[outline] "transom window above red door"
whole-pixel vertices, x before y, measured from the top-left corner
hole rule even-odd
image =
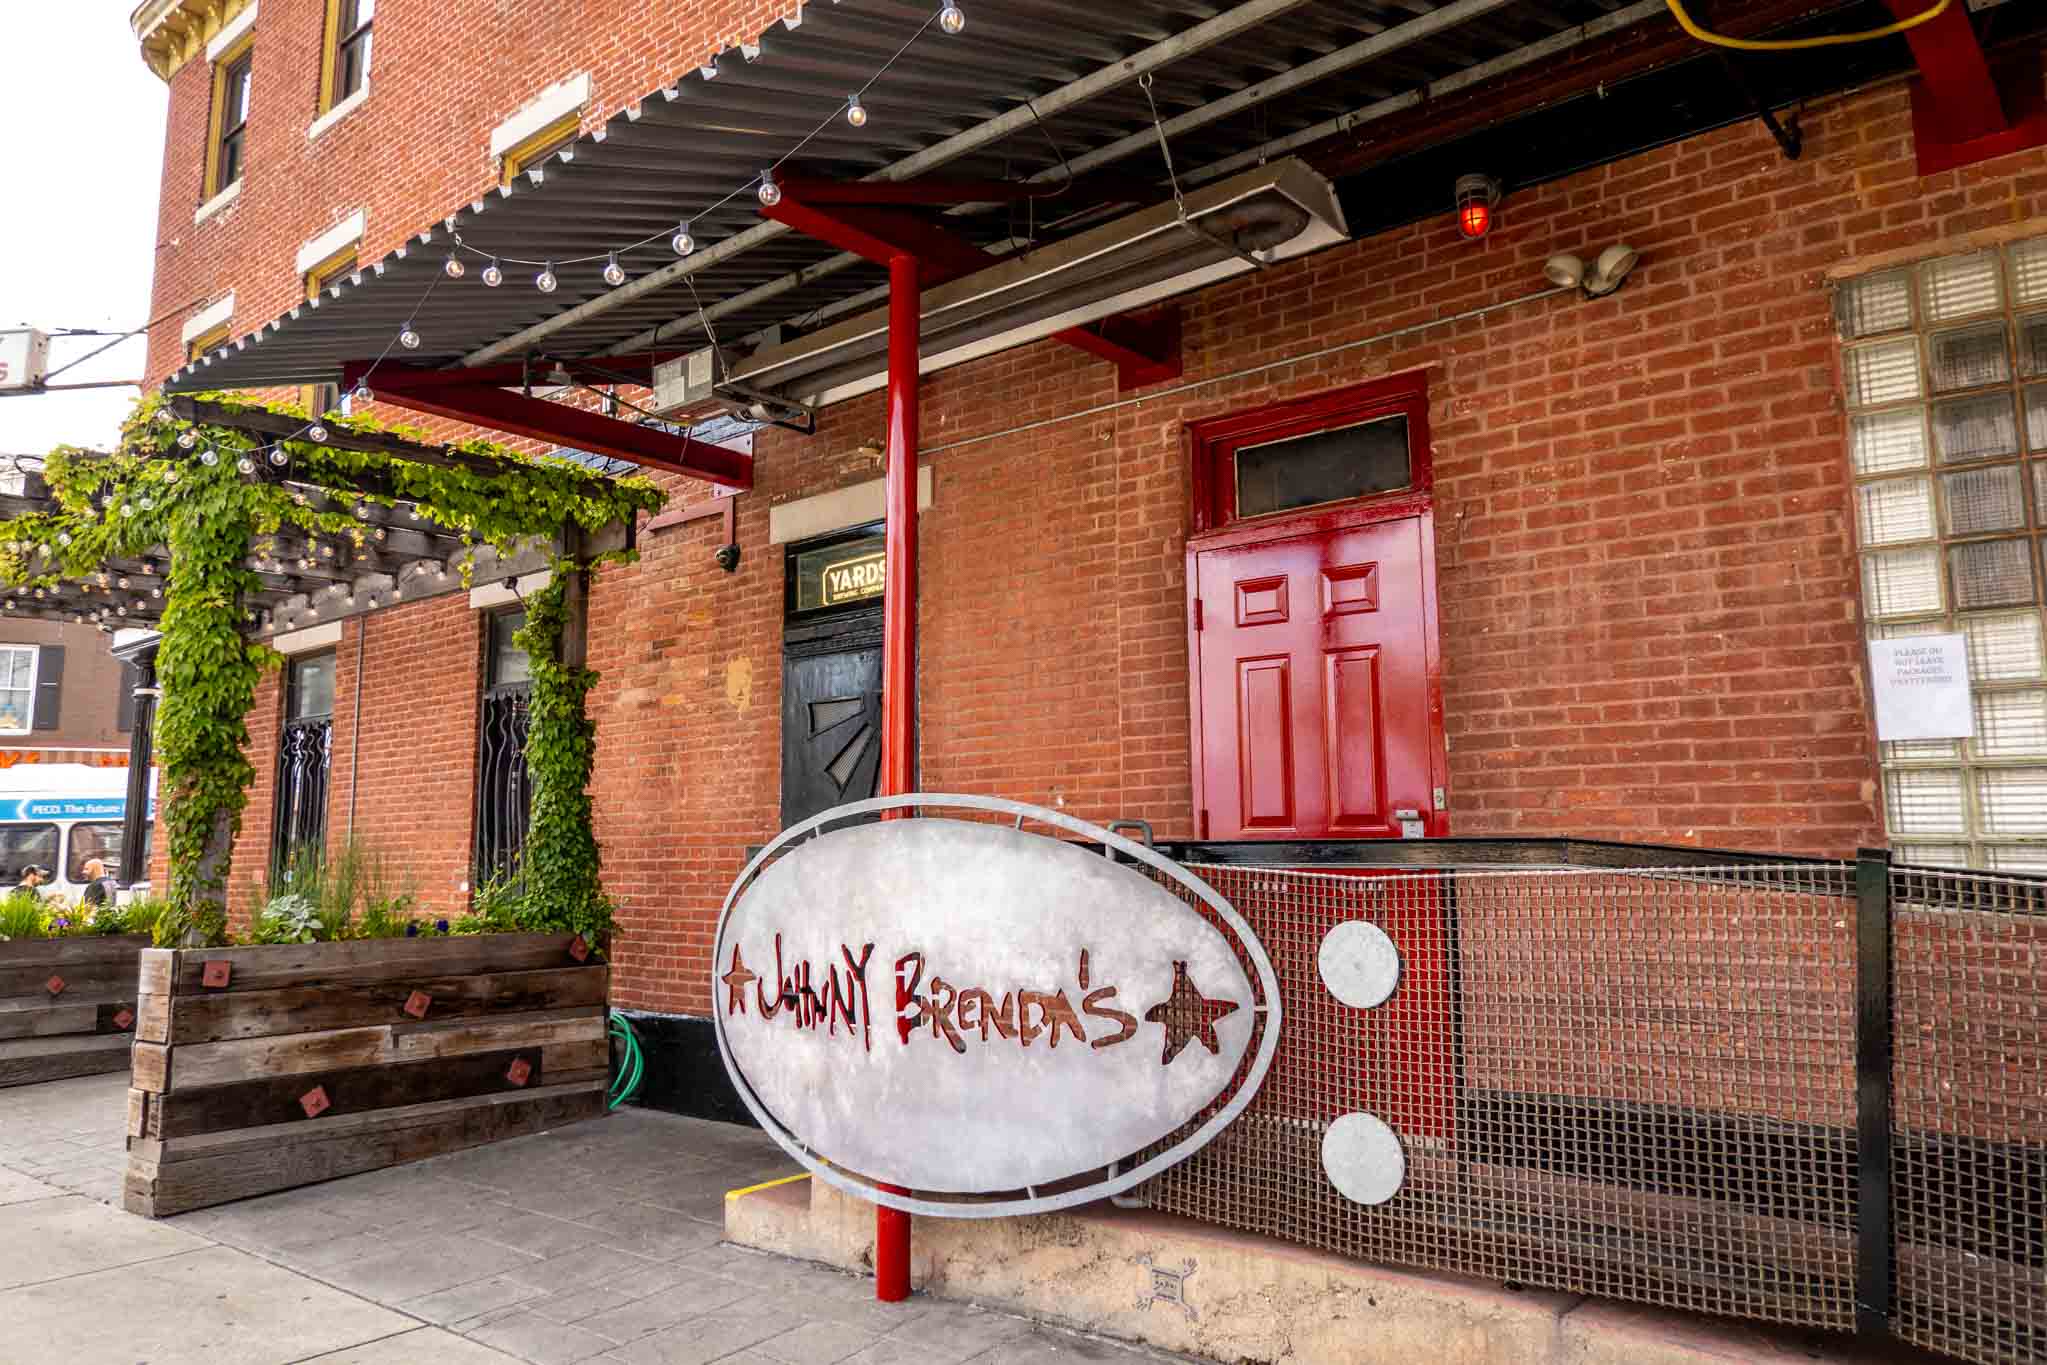
[[[1404,493],[1426,493],[1431,484],[1425,371],[1415,371],[1230,416],[1194,422],[1188,428],[1194,485],[1194,531],[1199,532],[1267,518],[1278,519],[1337,504]]]

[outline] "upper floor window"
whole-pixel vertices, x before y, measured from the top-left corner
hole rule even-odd
[[[315,264],[306,271],[304,280],[307,300],[317,299],[323,290],[345,276],[356,270],[358,263],[358,254],[356,245],[352,244],[343,250]]]
[[[28,645],[0,645],[0,734],[26,734],[33,728],[37,681],[38,648]]]
[[[222,55],[215,65],[208,161],[204,196],[209,199],[238,182],[244,169],[246,127],[249,113],[253,54],[253,36]]]
[[[207,353],[225,345],[231,337],[231,324],[223,322],[189,339],[186,344],[186,357],[188,362],[195,361]]]
[[[498,158],[501,183],[508,185],[523,171],[536,167],[572,143],[578,135],[582,114],[591,100],[592,84],[589,73],[579,73],[546,87],[490,132],[489,145],[492,155]]]
[[[542,164],[575,140],[580,128],[580,114],[572,112],[504,151],[501,160],[501,178],[503,183],[510,184],[516,176],[529,167]]]
[[[328,0],[328,43],[324,54],[321,108],[323,113],[366,89],[371,62],[372,37],[376,0]]]

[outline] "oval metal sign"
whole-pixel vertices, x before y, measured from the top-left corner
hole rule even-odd
[[[850,803],[792,827],[751,862],[724,902],[715,948],[712,1007],[722,1055],[738,1091],[763,1127],[814,1174],[865,1198],[920,1214],[992,1216],[1067,1207],[1128,1189],[1198,1149],[1238,1115],[1262,1083],[1276,1048],[1280,1017],[1277,977],[1249,926],[1213,889],[1146,847],[1056,812],[987,797],[919,794]],[[993,811],[1017,817],[1016,826],[929,816],[823,829],[862,813],[901,809]],[[1020,826],[1026,819],[1100,843],[1159,875]],[[1135,1156],[1177,1134],[1171,1146],[1132,1166]],[[1168,884],[1206,906],[1205,915]]]

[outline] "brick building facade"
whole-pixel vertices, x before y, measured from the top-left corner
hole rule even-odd
[[[926,377],[921,438],[933,494],[921,524],[918,770],[923,790],[996,794],[1102,821],[1140,816],[1164,838],[1200,833],[1190,780],[1189,423],[1404,373],[1424,376],[1434,478],[1431,501],[1451,834],[1563,834],[1837,856],[1888,837],[1869,699],[1857,519],[1835,302],[1840,280],[2047,235],[2047,164],[2037,149],[1919,176],[1907,85],[1894,79],[1809,104],[1795,162],[1753,121],[1720,128],[1510,194],[1483,241],[1462,238],[1447,211],[1182,298],[1182,377],[1129,393],[1109,365],[1043,340]],[[770,6],[595,14],[587,6],[508,17],[386,0],[368,97],[312,138],[321,0],[265,0],[258,18],[248,170],[237,198],[198,221],[209,63],[189,60],[173,74],[155,304],[231,294],[236,335],[285,311],[304,293],[296,252],[360,209],[360,260],[371,261],[495,181],[490,130],[551,84],[588,73],[584,127],[779,16]],[[770,541],[770,510],[878,478],[879,395],[824,409],[814,435],[759,431],[755,486],[736,501],[738,571],[717,565],[718,519],[640,531],[638,563],[597,573],[588,606],[600,769],[594,792],[608,885],[620,904],[616,1003],[691,1016],[709,1010],[706,956],[722,897],[746,855],[780,829],[785,546]],[[458,596],[347,621],[336,643],[328,839],[355,834],[406,859],[430,909],[454,912],[469,896],[486,615]],[[271,681],[250,720],[257,780],[236,854],[236,896],[246,906],[263,883],[284,688]],[[1627,286],[1605,298],[1537,294],[1546,257],[1620,241],[1642,253]],[[185,359],[175,322],[151,335],[150,374],[165,377]],[[678,506],[710,490],[664,475]]]

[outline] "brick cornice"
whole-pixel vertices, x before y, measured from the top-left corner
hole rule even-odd
[[[131,14],[130,24],[140,43],[142,58],[159,77],[168,82],[185,63],[203,52],[210,39],[248,7],[252,0],[143,0]]]

